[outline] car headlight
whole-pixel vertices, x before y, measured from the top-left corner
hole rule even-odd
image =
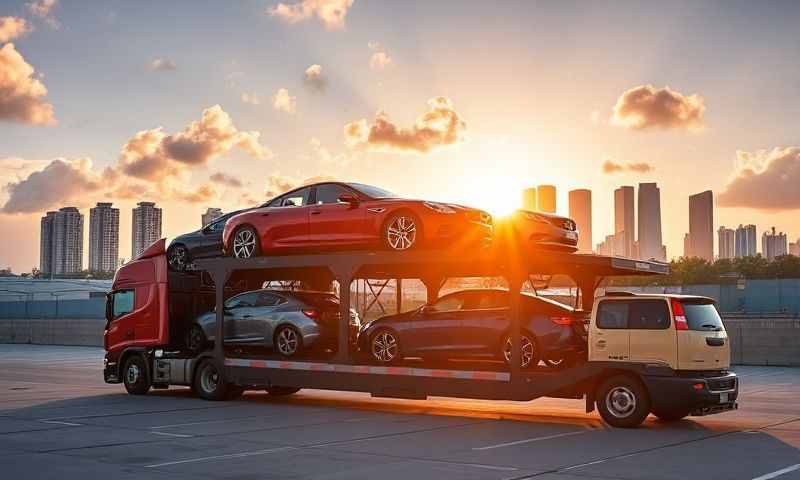
[[[423,202],[423,205],[432,210],[438,213],[447,214],[453,214],[457,212],[454,209],[446,205],[438,203],[432,202]]]

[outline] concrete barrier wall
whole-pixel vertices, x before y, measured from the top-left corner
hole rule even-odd
[[[41,318],[37,319],[0,319],[0,343],[25,343],[51,345],[103,346],[103,332],[105,324],[105,319],[92,319]]]
[[[731,360],[733,364],[751,365],[800,366],[800,319],[790,318],[725,318],[724,322],[731,341]]]

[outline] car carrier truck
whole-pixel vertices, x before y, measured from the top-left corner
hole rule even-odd
[[[729,370],[730,345],[723,324],[711,299],[693,296],[611,293],[595,298],[595,291],[605,277],[668,274],[668,264],[623,258],[555,252],[478,250],[473,252],[421,251],[395,252],[345,252],[236,259],[228,257],[199,260],[183,273],[169,270],[163,239],[117,271],[108,299],[106,313],[104,376],[107,383],[123,383],[130,394],[145,394],[149,389],[189,385],[200,397],[211,400],[232,399],[251,389],[265,390],[272,395],[289,395],[303,388],[365,392],[375,396],[416,399],[439,396],[495,400],[529,401],[541,397],[585,399],[587,413],[597,409],[605,422],[616,427],[637,427],[651,413],[665,420],[724,412],[737,408],[738,377]],[[346,321],[339,322],[338,343],[330,358],[291,360],[279,356],[231,348],[221,341],[198,353],[183,348],[184,331],[198,313],[216,311],[216,339],[226,338],[223,308],[214,308],[236,293],[260,287],[268,281],[301,281],[311,285],[339,285],[340,318],[350,318],[350,285],[354,279],[419,279],[425,284],[429,303],[435,300],[447,277],[504,277],[511,293],[517,293],[532,275],[556,275],[569,275],[578,287],[578,305],[588,315],[586,357],[562,369],[540,367],[521,369],[519,295],[510,295],[512,353],[510,364],[501,368],[405,364],[388,366],[374,365],[359,359],[352,350]]]

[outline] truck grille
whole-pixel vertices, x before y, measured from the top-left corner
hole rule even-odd
[[[722,391],[733,390],[736,385],[736,381],[735,377],[729,377],[727,378],[716,378],[708,379],[707,381],[710,391]]]

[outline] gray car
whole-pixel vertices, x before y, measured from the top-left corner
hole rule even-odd
[[[241,293],[224,302],[225,330],[225,344],[262,347],[273,350],[285,357],[293,357],[306,350],[316,347],[336,349],[338,337],[340,315],[338,298],[331,293],[299,291],[287,291],[262,289]],[[188,330],[186,336],[186,347],[193,352],[200,351],[214,341],[216,332],[216,312],[208,312],[198,317]],[[356,311],[351,310],[349,322],[350,343],[354,344],[360,324]]]

